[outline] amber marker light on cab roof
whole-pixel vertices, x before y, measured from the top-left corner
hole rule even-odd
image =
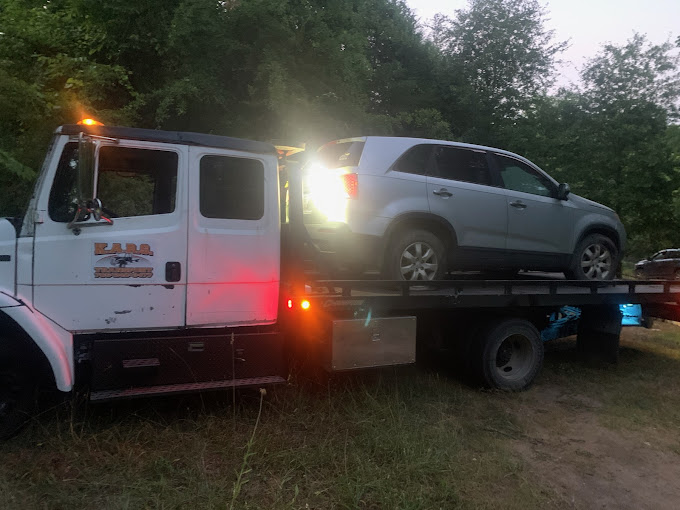
[[[76,124],[80,125],[95,126],[103,126],[104,124],[94,119],[90,118],[86,118],[81,120]]]
[[[307,300],[302,300],[300,304],[301,308],[305,310],[308,310],[310,307],[310,302]]]

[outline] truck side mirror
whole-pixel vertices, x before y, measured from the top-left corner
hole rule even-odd
[[[570,188],[568,184],[566,183],[561,183],[558,188],[557,195],[557,199],[562,200],[567,200],[568,196],[570,193]]]
[[[95,144],[92,139],[81,132],[79,135],[78,150],[78,173],[77,177],[78,193],[78,200],[80,204],[84,204],[94,198],[95,192],[94,186],[95,178]]]
[[[95,197],[96,145],[92,139],[81,132],[79,135],[78,148],[77,189],[76,211],[73,220],[67,224],[68,228],[73,230],[76,235],[80,232],[80,227],[106,224],[110,225],[113,224],[113,220],[102,216],[102,208],[101,201]]]

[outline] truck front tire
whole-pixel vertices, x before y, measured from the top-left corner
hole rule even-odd
[[[15,358],[0,356],[0,440],[8,439],[17,433],[30,419],[35,404],[36,382],[30,375],[28,365]]]

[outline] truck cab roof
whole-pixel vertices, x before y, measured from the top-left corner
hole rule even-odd
[[[210,147],[242,151],[261,154],[276,154],[276,148],[268,143],[238,138],[190,132],[172,131],[165,131],[150,129],[95,125],[66,124],[56,129],[55,134],[75,135],[81,133],[96,136],[130,139],[158,142]]]

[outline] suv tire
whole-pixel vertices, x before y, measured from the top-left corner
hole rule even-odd
[[[422,229],[407,230],[397,234],[388,248],[386,256],[386,278],[397,280],[422,281],[439,280],[443,278],[446,272],[446,255],[444,243],[435,235],[429,231]]]
[[[568,271],[564,271],[567,278],[577,280],[611,280],[615,278],[618,261],[618,251],[613,241],[607,236],[600,234],[590,234],[581,240],[578,244],[572,258],[571,266]]]

